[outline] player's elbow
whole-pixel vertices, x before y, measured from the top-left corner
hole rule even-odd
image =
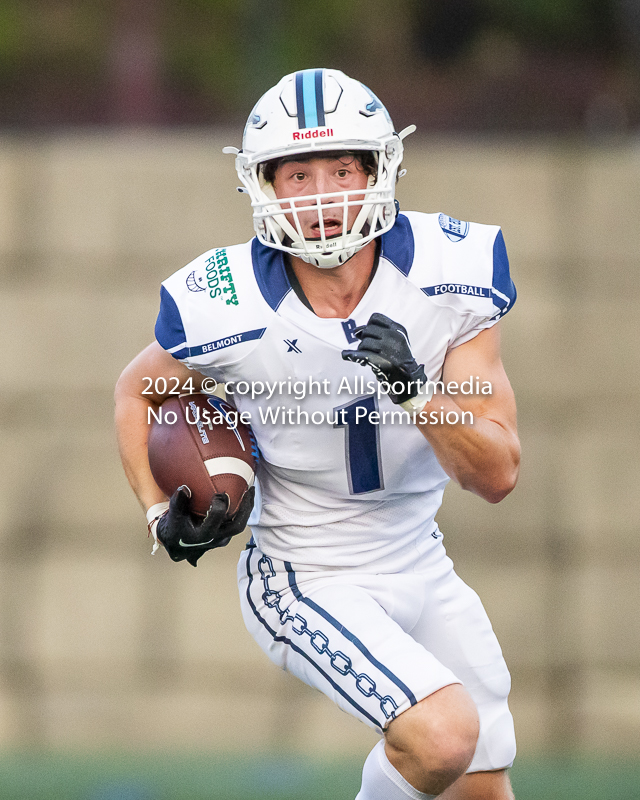
[[[123,396],[125,392],[125,386],[124,373],[122,373],[118,379],[115,385],[114,390],[114,401],[117,405]]]
[[[500,474],[495,474],[488,477],[487,474],[466,480],[458,478],[456,482],[459,484],[462,489],[472,492],[491,504],[496,504],[500,502],[512,491],[516,484],[517,480],[517,473],[515,476]]]
[[[138,372],[134,367],[135,362],[131,361],[122,372],[117,381],[114,390],[114,399],[116,406],[124,403],[131,397],[137,398],[141,393],[143,385],[139,378]]]
[[[496,504],[502,501],[515,487],[516,481],[511,482],[489,487],[491,488],[483,495],[485,500],[492,504]]]
[[[131,393],[130,382],[127,369],[125,369],[117,380],[114,390],[114,400],[116,407],[122,404]]]
[[[506,464],[503,467],[486,488],[486,492],[482,495],[489,503],[496,504],[500,502],[513,491],[517,483],[519,474],[520,454],[520,449],[518,447],[511,460]]]

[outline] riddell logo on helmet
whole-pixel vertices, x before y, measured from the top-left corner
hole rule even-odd
[[[323,137],[334,136],[333,129],[324,128],[324,129],[317,128],[315,129],[310,129],[304,132],[298,131],[293,132],[293,140],[299,140]]]

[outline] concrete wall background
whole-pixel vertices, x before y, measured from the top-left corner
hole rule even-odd
[[[149,555],[144,518],[121,472],[112,427],[112,389],[122,367],[152,339],[160,280],[206,249],[251,237],[248,198],[237,193],[233,160],[219,151],[239,137],[196,133],[94,133],[27,138],[0,137],[0,243],[2,351],[0,505],[0,747],[138,748],[174,745],[225,750],[297,750],[329,755],[364,754],[377,738],[322,697],[271,666],[245,631],[237,605],[234,567],[241,541],[203,560],[197,570]],[[570,750],[637,753],[640,742],[640,598],[638,528],[640,509],[638,442],[639,385],[637,237],[640,208],[640,150],[633,141],[595,147],[565,141],[408,140],[407,175],[397,191],[402,206],[503,225],[520,299],[504,322],[504,359],[519,402],[524,467],[518,489],[496,508],[450,486],[439,520],[459,573],[481,593],[514,676],[512,703],[522,752]]]

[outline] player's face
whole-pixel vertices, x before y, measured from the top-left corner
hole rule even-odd
[[[277,198],[291,198],[322,194],[327,196],[322,198],[322,216],[325,238],[334,237],[343,233],[344,219],[344,192],[367,188],[369,178],[357,158],[350,155],[315,158],[302,161],[291,160],[279,164],[276,170],[273,185]],[[316,200],[308,199],[295,204],[304,239],[321,239],[321,228]],[[350,231],[362,205],[348,206],[346,231]],[[364,195],[348,195],[349,201],[363,201]],[[288,220],[295,227],[294,214],[286,214]],[[291,204],[282,203],[283,210],[291,209]]]

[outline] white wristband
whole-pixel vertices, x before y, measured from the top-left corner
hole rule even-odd
[[[420,388],[417,395],[407,400],[400,404],[400,407],[409,413],[422,411],[427,402],[428,402],[433,398],[435,384],[431,381],[427,380],[427,382],[422,386]]]
[[[148,533],[153,536],[154,540],[152,555],[154,555],[161,545],[158,541],[156,532],[158,521],[169,508],[169,501],[163,501],[152,506],[147,510],[146,514],[148,525]]]

